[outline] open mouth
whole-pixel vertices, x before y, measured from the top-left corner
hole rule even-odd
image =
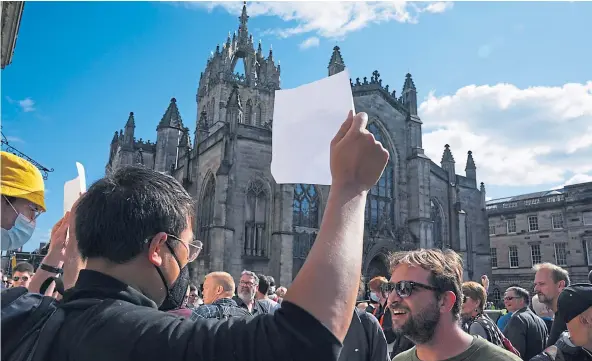
[[[391,314],[397,316],[399,315],[403,315],[407,313],[406,311],[402,310],[391,310]]]

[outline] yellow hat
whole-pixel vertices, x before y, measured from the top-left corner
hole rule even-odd
[[[1,194],[8,197],[14,197],[26,199],[40,207],[42,211],[46,211],[44,195],[44,182],[41,173],[38,168],[28,161],[9,152],[1,151]]]

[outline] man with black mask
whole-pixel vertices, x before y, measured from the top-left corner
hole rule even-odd
[[[233,318],[229,321],[201,320],[192,321],[157,309],[180,306],[187,289],[187,264],[198,256],[201,243],[194,240],[193,213],[197,207],[182,185],[170,176],[141,167],[119,168],[93,184],[80,200],[76,211],[75,228],[70,230],[76,237],[81,256],[87,260],[86,269],[80,271],[76,285],[65,293],[63,298],[65,307],[73,300],[94,299],[100,302],[88,308],[70,308],[53,341],[48,361],[77,360],[91,361],[212,360],[258,361],[288,359],[297,361],[336,360],[350,323],[354,310],[362,261],[364,214],[367,193],[380,177],[388,159],[388,153],[366,128],[368,119],[365,113],[354,115],[350,113],[330,145],[332,183],[319,232],[305,263],[292,283],[280,308],[274,314],[247,318]]]

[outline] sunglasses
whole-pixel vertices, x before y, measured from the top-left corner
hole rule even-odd
[[[24,276],[20,277],[16,276],[17,277],[13,277],[13,281],[19,282],[17,281],[22,280],[23,282],[27,282],[29,279],[29,277],[28,276]]]
[[[504,300],[511,301],[520,297],[515,297],[507,296],[509,297],[504,297]]]
[[[435,291],[440,291],[440,289],[436,287],[412,281],[401,281],[394,283],[390,282],[384,285],[381,289],[385,293],[389,294],[394,291],[395,291],[398,296],[402,298],[406,298],[412,295],[413,291],[419,289],[423,289]]]

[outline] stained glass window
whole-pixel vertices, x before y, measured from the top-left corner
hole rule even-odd
[[[199,233],[198,237],[203,243],[203,253],[209,255],[211,238],[210,232],[213,224],[215,197],[215,182],[214,177],[210,176],[208,180],[204,191],[200,207],[199,228],[198,226]]]
[[[387,224],[394,224],[393,212],[395,199],[393,186],[394,182],[394,165],[391,156],[382,175],[376,185],[368,192],[365,214],[366,221],[371,228],[377,226],[384,218]],[[380,141],[384,147],[388,149],[388,144],[381,129],[374,123],[370,123],[367,128],[374,136],[376,140]]]
[[[267,256],[266,220],[267,218],[267,196],[264,190],[263,182],[258,181],[250,183],[246,196],[246,203],[244,247],[243,251],[245,255],[254,256]]]

